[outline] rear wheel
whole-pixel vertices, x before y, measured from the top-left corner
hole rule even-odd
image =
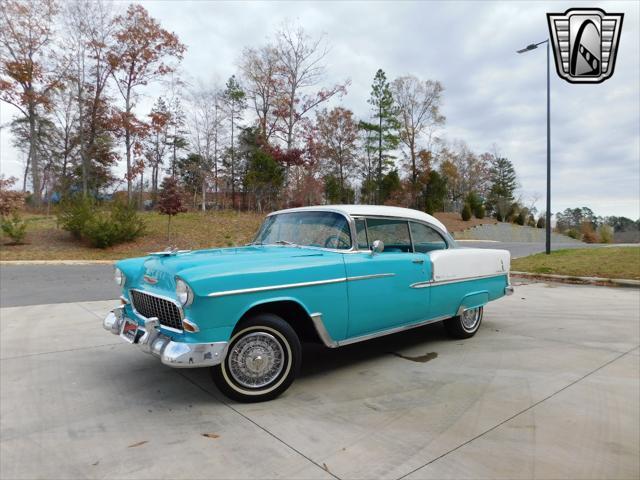
[[[272,314],[260,314],[240,324],[231,338],[224,362],[212,368],[213,380],[220,390],[230,398],[243,402],[254,402],[270,400],[278,396],[289,387],[297,375],[301,364],[301,347],[299,339],[290,325],[281,318]]]
[[[475,335],[481,325],[483,314],[483,307],[478,307],[476,308],[464,310],[461,315],[450,318],[444,321],[444,325],[447,332],[451,337],[462,339],[469,338]]]

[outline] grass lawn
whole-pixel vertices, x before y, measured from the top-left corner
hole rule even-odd
[[[252,240],[264,216],[254,213],[222,211],[218,212],[187,212],[173,217],[171,224],[171,242],[167,238],[167,217],[156,212],[143,212],[141,216],[147,227],[147,234],[134,242],[122,244],[106,249],[92,248],[74,239],[71,234],[56,227],[56,216],[25,215],[27,223],[26,245],[8,245],[9,238],[0,233],[0,260],[113,260],[144,255],[148,252],[162,250],[170,244],[181,249],[194,249],[242,245]]]
[[[549,255],[541,254],[515,259],[511,266],[512,270],[525,272],[547,274],[555,274],[575,276],[589,276],[596,277],[640,280],[640,247],[603,247],[601,248],[579,249],[570,249],[554,251]]]

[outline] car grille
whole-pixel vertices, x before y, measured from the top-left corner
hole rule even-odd
[[[130,293],[133,306],[136,312],[142,316],[148,318],[157,317],[161,325],[180,330],[183,330],[181,310],[173,301],[135,290],[131,290]]]

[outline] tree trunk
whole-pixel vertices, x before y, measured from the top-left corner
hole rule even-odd
[[[29,149],[29,156],[31,160],[31,165],[33,189],[33,203],[36,207],[40,206],[41,194],[40,175],[37,154],[37,143],[36,120],[36,113],[34,108],[30,106],[29,111],[30,144]]]
[[[379,155],[378,164],[378,175],[377,181],[378,185],[377,192],[378,197],[376,203],[380,204],[382,196],[382,137],[383,133],[382,128],[382,108],[380,105],[379,112],[379,120],[378,151]]]
[[[203,175],[202,188],[202,211],[205,212],[206,210],[206,179]]]
[[[125,135],[126,156],[127,180],[127,196],[128,204],[130,204],[132,200],[132,186],[131,163],[131,135],[129,121],[129,116],[131,108],[130,101],[130,89],[127,90],[125,109],[126,109],[126,114]]]
[[[232,209],[235,209],[235,166],[234,143],[234,122],[233,107],[232,105],[231,122],[231,180],[232,200],[231,205],[232,203]]]

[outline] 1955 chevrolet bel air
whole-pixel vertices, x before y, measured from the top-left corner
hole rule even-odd
[[[417,210],[382,206],[348,205],[298,208],[278,211],[268,215],[252,243],[243,247],[188,251],[170,250],[116,262],[115,282],[122,287],[121,305],[109,313],[102,323],[105,329],[159,358],[163,364],[177,368],[212,367],[213,380],[222,392],[238,401],[258,401],[274,398],[290,387],[301,365],[301,341],[317,341],[333,348],[443,320],[448,333],[455,338],[471,338],[481,326],[484,304],[513,292],[509,279],[510,253],[504,250],[458,248],[442,223],[433,217]]]

